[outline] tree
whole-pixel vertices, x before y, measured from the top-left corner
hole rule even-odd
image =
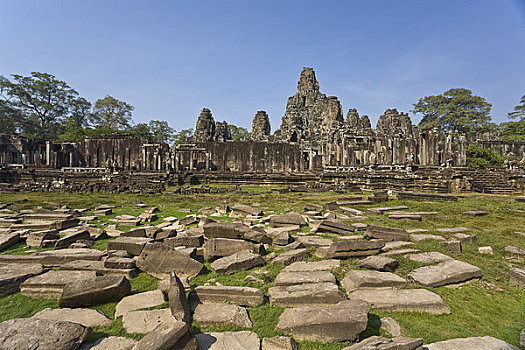
[[[12,75],[14,81],[10,81],[4,78],[2,85],[6,90],[7,95],[11,97],[10,104],[19,114],[24,117],[19,124],[21,129],[26,133],[41,138],[48,138],[52,139],[56,138],[60,131],[63,122],[69,115],[72,101],[77,98],[78,93],[63,81],[57,80],[55,76],[47,73],[32,72],[30,76]]]
[[[189,138],[193,135],[193,129],[191,128],[189,129],[184,129],[174,134],[174,145],[178,145],[182,144],[187,143]]]
[[[148,124],[150,132],[152,136],[152,141],[156,143],[170,143],[174,141],[175,137],[175,129],[171,128],[166,121],[152,120]]]
[[[511,121],[501,124],[500,127],[501,131],[500,134],[503,140],[510,141],[525,141],[525,95],[523,95],[520,100],[520,103],[514,107],[514,111],[508,113],[509,119],[514,119],[521,118],[516,121]]]
[[[250,134],[248,130],[244,127],[240,127],[230,124],[228,126],[230,130],[232,138],[232,140],[237,141],[245,140],[245,139],[249,138]]]
[[[0,133],[13,133],[17,132],[17,120],[20,120],[20,116],[10,102],[9,97],[7,94],[7,87],[6,83],[9,81],[4,77],[0,75]]]
[[[139,123],[132,128],[131,133],[134,137],[141,139],[147,139],[149,142],[152,138],[152,134],[150,128],[147,124],[143,123]]]
[[[134,108],[132,105],[108,95],[104,98],[96,101],[93,109],[93,113],[90,119],[93,125],[97,128],[108,128],[112,130],[126,130],[130,129],[132,112]]]
[[[477,144],[471,144],[466,147],[467,167],[475,168],[485,168],[491,166],[503,166],[505,157],[498,154],[491,149],[487,149]]]
[[[478,96],[474,96],[470,90],[462,88],[458,88],[449,90],[440,95],[428,96],[420,99],[414,106],[413,113],[420,113],[424,116],[419,124],[420,128],[431,128],[436,127],[443,131],[450,131],[458,133],[465,133],[468,138],[472,139],[478,131],[484,131],[494,126],[491,122],[490,112],[492,105],[483,98]]]

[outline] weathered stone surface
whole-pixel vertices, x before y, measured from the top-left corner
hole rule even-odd
[[[204,257],[205,260],[210,260],[214,258],[228,256],[236,253],[243,250],[250,250],[255,252],[251,243],[244,240],[237,239],[215,238],[214,239],[210,239],[203,245]]]
[[[418,214],[412,214],[406,213],[408,214],[390,214],[388,217],[391,219],[399,220],[402,219],[407,219],[411,220],[422,221],[422,215]]]
[[[38,264],[7,264],[5,265],[0,265],[0,297],[6,296],[6,295],[18,292],[20,288],[20,284],[29,278],[40,274],[44,272],[42,265]]]
[[[156,310],[147,310],[131,311],[125,314],[124,315],[122,320],[123,326],[127,333],[148,333],[152,331],[160,324],[168,322],[175,320],[174,319],[169,309],[158,309]]]
[[[333,283],[308,283],[306,284],[283,286],[276,286],[269,288],[268,292],[271,304],[282,306],[300,306],[312,304],[334,304],[346,299],[343,293],[339,289],[337,285]]]
[[[524,328],[521,333],[520,336],[520,345],[524,347],[525,347],[525,328]]]
[[[406,285],[406,280],[390,272],[369,271],[359,270],[349,270],[341,282],[341,284],[346,290],[348,292],[359,289],[376,288],[399,288]]]
[[[199,304],[196,308],[193,315],[193,319],[199,326],[211,326],[215,325],[226,326],[234,326],[250,328],[253,325],[245,308],[235,305],[223,303],[205,303],[203,304]]]
[[[488,214],[488,212],[484,211],[467,211],[462,213],[464,214],[462,215],[475,216],[484,216]]]
[[[325,220],[318,226],[316,231],[321,232],[331,232],[345,235],[350,234],[351,234],[356,231],[355,227],[350,225],[346,225],[330,220]]]
[[[58,240],[60,237],[57,230],[46,230],[42,231],[38,231],[30,233],[26,236],[26,245],[30,246],[31,247],[41,247],[44,240]]]
[[[134,269],[135,267],[135,260],[130,258],[120,257],[108,257],[104,262],[104,267],[110,269]]]
[[[255,254],[248,250],[245,250],[219,259],[215,261],[211,264],[211,268],[218,273],[223,273],[230,274],[238,271],[250,269],[254,267],[261,266],[265,264],[264,260],[259,254]]]
[[[281,271],[276,277],[274,281],[274,286],[285,286],[302,284],[309,283],[336,283],[335,276],[331,272],[327,271],[319,271],[297,272],[293,272]]]
[[[296,242],[299,242],[303,244],[307,248],[328,247],[334,242],[330,239],[321,237],[309,236],[300,236],[302,237],[297,237],[295,238]]]
[[[191,321],[191,317],[188,302],[185,291],[184,286],[182,282],[175,273],[171,273],[169,280],[169,287],[168,296],[170,308],[172,314],[176,320],[186,322],[188,325]]]
[[[399,263],[398,261],[392,258],[387,257],[383,256],[371,256],[359,261],[359,267],[366,268],[374,270],[388,272],[392,272],[398,267]]]
[[[293,338],[282,336],[275,336],[270,338],[263,338],[261,350],[297,350],[297,345]]]
[[[201,234],[199,235],[178,234],[176,237],[172,237],[164,239],[163,243],[169,247],[172,248],[183,246],[186,247],[199,247],[203,246],[204,242],[204,235]]]
[[[112,322],[111,320],[98,311],[90,309],[77,308],[73,309],[69,308],[65,308],[55,309],[47,308],[41,311],[40,311],[33,316],[33,318],[52,320],[73,322],[81,324],[87,327],[100,326],[106,325]]]
[[[20,290],[23,295],[34,298],[43,299],[57,299],[61,297],[64,287],[69,283],[94,278],[97,274],[93,271],[62,271],[52,270],[45,273],[28,279],[21,284],[20,285]]]
[[[169,320],[160,324],[152,331],[146,335],[136,344],[133,350],[167,350],[171,349],[184,350],[197,350],[197,341],[193,336],[187,324],[181,321]]]
[[[397,337],[390,339],[385,337],[377,336],[373,336],[358,343],[345,348],[342,350],[419,350],[423,344],[423,338],[415,338]]]
[[[18,243],[21,239],[19,232],[13,232],[9,233],[4,233],[0,234],[0,251],[2,251]]]
[[[247,225],[240,223],[227,223],[211,222],[213,223],[208,223],[203,226],[204,233],[207,237],[220,238],[239,239],[243,238],[244,234],[250,231],[250,229]]]
[[[122,316],[131,311],[134,311],[140,309],[148,308],[160,305],[165,302],[164,294],[159,290],[152,290],[154,291],[149,291],[131,295],[125,297],[117,304],[115,314],[115,318]]]
[[[523,269],[515,268],[511,268],[509,271],[510,281],[524,288],[525,288],[525,270]]]
[[[365,236],[368,237],[379,239],[386,241],[407,241],[409,238],[408,233],[403,229],[387,227],[375,225],[371,225],[369,224],[365,233]]]
[[[463,233],[456,233],[451,236],[458,240],[463,244],[474,244],[477,240],[477,236],[474,234],[470,234],[470,235]]]
[[[83,248],[69,249],[64,249],[48,251],[39,252],[32,255],[38,259],[40,263],[46,267],[58,267],[62,265],[73,261],[80,260],[90,260],[97,261],[101,259],[106,254],[103,252],[95,249]]]
[[[86,350],[132,350],[133,348],[138,342],[137,340],[125,337],[109,336],[111,337],[104,338],[99,341],[95,343],[97,345],[90,346],[86,346]],[[84,350],[84,346],[83,346],[78,350]]]
[[[326,257],[331,258],[344,258],[365,256],[372,255],[376,254],[380,252],[385,243],[384,240],[377,239],[379,240],[356,240],[340,241],[334,242],[325,250]]]
[[[273,263],[286,266],[304,259],[309,256],[309,253],[307,249],[303,248],[304,249],[297,249],[282,253],[280,255],[273,259]]]
[[[488,336],[482,337],[457,338],[425,345],[422,350],[454,350],[458,349],[487,350],[519,350],[518,348],[511,345],[501,340]]]
[[[282,215],[272,215],[270,218],[270,227],[294,226],[296,225],[301,226],[306,225],[306,221],[305,220],[301,215],[297,213],[292,212]]]
[[[383,317],[380,319],[381,325],[381,329],[385,330],[387,332],[394,337],[400,337],[402,334],[401,326],[391,317]]]
[[[175,272],[179,276],[187,278],[198,275],[204,268],[203,264],[191,257],[187,252],[170,248],[161,243],[148,243],[144,248],[137,260],[136,264],[139,269],[156,277],[163,279],[168,278],[171,272]]]
[[[251,138],[254,140],[266,140],[270,134],[271,128],[269,118],[266,111],[257,111],[252,123],[252,127]]]
[[[76,260],[63,264],[60,269],[63,271],[67,270],[80,271],[94,271],[98,273],[98,274],[117,275],[123,276],[131,279],[137,276],[138,272],[136,269],[114,269],[105,267],[104,261],[82,260]]]
[[[109,275],[107,276],[97,276],[94,278],[79,280],[68,283],[64,288],[58,303],[60,307],[87,307],[106,303],[110,302],[119,301],[131,291],[131,287],[130,283],[125,277]]]
[[[450,228],[442,228],[436,229],[436,231],[446,233],[457,233],[466,232],[470,231],[470,229],[465,227],[454,227]]]
[[[425,289],[412,289],[400,290],[378,289],[377,290],[370,289],[366,290],[357,290],[349,294],[349,299],[356,300],[363,300],[369,303],[372,309],[395,311],[412,311],[427,312],[433,314],[446,314],[450,313],[450,309],[444,302],[440,296]]]
[[[293,242],[295,240],[294,239],[290,234],[289,232],[279,232],[273,241],[273,244],[276,245],[281,246],[285,246]]]
[[[451,253],[456,254],[461,254],[462,252],[462,245],[460,240],[448,240],[450,241],[443,242],[443,244]]]
[[[89,231],[85,230],[82,230],[69,234],[64,237],[57,240],[55,244],[55,249],[63,249],[67,248],[72,244],[80,240],[90,240],[91,238]]]
[[[401,206],[380,207],[379,207],[367,209],[366,214],[371,215],[380,215],[385,213],[389,211],[396,211],[400,210],[409,209],[408,206],[401,205]]]
[[[108,250],[121,250],[126,251],[130,254],[134,256],[139,256],[147,243],[152,242],[152,239],[148,238],[132,237],[120,237],[113,240],[108,241]]]
[[[366,329],[370,307],[366,302],[355,300],[348,300],[340,302],[335,305],[322,307],[320,306],[307,306],[299,308],[287,309],[280,315],[276,330],[292,334],[296,340],[304,340],[328,342],[341,341],[354,341],[358,339],[359,334]]]
[[[428,287],[436,287],[449,284],[461,283],[474,278],[481,278],[482,274],[481,270],[477,267],[461,261],[450,259],[442,262],[435,266],[427,266],[418,268],[409,273],[408,277],[421,284]]]
[[[195,336],[198,342],[198,350],[260,350],[260,339],[256,333],[248,331],[238,331],[236,332],[222,332],[202,333]]]
[[[289,272],[299,272],[322,271],[331,271],[339,267],[340,267],[340,260],[320,260],[322,261],[304,262],[296,262],[284,268],[282,271]]]
[[[478,252],[481,254],[485,254],[492,255],[494,254],[493,249],[491,246],[483,246],[485,247],[480,247],[478,248]]]
[[[206,303],[210,302],[215,303],[223,302],[232,303],[245,306],[256,306],[264,304],[264,294],[259,288],[246,287],[224,286],[199,286],[194,289],[196,296],[200,302]]]
[[[445,238],[441,236],[437,235],[429,234],[411,234],[410,237],[411,240],[415,242],[417,242],[429,239],[430,240],[446,241],[445,240]]]
[[[237,203],[232,206],[231,209],[233,212],[239,214],[244,215],[259,216],[263,214],[262,210],[261,209],[246,205]]]
[[[505,252],[517,255],[525,256],[525,250],[522,249],[518,247],[509,245],[505,247]]]
[[[28,349],[51,350],[73,350],[77,349],[91,332],[91,328],[82,325],[77,323],[33,318],[17,318],[0,323],[0,348],[8,350]]]
[[[446,255],[439,252],[423,252],[425,253],[421,253],[409,255],[409,259],[416,262],[428,264],[432,264],[445,261],[447,260],[451,260],[452,258]]]

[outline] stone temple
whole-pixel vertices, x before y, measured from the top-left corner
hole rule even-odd
[[[505,167],[483,170],[466,168],[466,152],[467,140],[463,134],[441,133],[436,129],[421,129],[414,125],[408,115],[393,108],[384,111],[374,129],[368,116],[359,114],[356,108],[349,108],[345,115],[338,97],[323,94],[313,69],[305,67],[300,74],[296,93],[287,100],[286,109],[279,128],[272,135],[269,117],[265,111],[257,111],[252,123],[252,130],[248,139],[234,142],[227,122],[216,122],[210,109],[204,107],[197,119],[194,134],[187,143],[170,148],[167,144],[154,144],[128,136],[89,137],[80,142],[69,142],[27,139],[19,135],[0,134],[0,182],[21,183],[63,180],[63,182],[81,184],[84,190],[103,176],[119,182],[126,178],[132,182],[151,181],[179,181],[189,175],[200,180],[238,183],[255,182],[307,183],[312,181],[331,182],[347,182],[364,189],[384,188],[446,192],[461,190],[477,190],[485,192],[502,192],[523,191],[523,173],[512,159]],[[504,154],[524,155],[525,143],[478,140],[483,147],[494,148]],[[108,186],[94,186],[102,189]]]

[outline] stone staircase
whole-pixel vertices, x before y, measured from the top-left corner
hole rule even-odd
[[[497,173],[481,170],[476,170],[472,176],[472,190],[476,192],[486,193],[505,194],[515,194],[517,193],[516,189],[512,187],[509,183],[507,174]]]

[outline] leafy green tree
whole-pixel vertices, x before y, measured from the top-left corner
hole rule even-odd
[[[492,166],[503,166],[505,157],[498,154],[491,149],[487,149],[477,144],[471,144],[467,146],[466,152],[467,162],[467,167],[476,168],[484,168]]]
[[[148,124],[149,129],[152,136],[152,141],[156,143],[172,143],[175,139],[175,129],[171,128],[166,121],[155,120],[151,120]]]
[[[18,125],[17,120],[20,120],[22,116],[19,115],[16,110],[11,104],[9,98],[7,94],[7,88],[6,83],[9,81],[4,77],[0,75],[0,133],[14,133],[18,131]]]
[[[184,129],[174,134],[174,145],[178,145],[182,144],[187,143],[189,138],[193,135],[193,129],[191,128],[189,129]]]
[[[232,140],[237,141],[245,140],[246,139],[250,137],[250,133],[246,128],[242,127],[240,127],[230,124],[228,126],[230,130],[232,138]]]
[[[101,127],[104,128],[108,128],[112,130],[129,130],[131,127],[131,119],[134,108],[132,105],[108,95],[102,99],[98,99],[95,103],[91,117],[91,123],[97,128]]]
[[[30,76],[12,75],[14,81],[10,81],[4,78],[1,85],[6,89],[6,93],[11,97],[10,104],[20,115],[25,117],[20,122],[20,129],[27,134],[42,138],[46,138],[55,139],[60,132],[64,121],[69,117],[72,101],[78,97],[78,93],[65,82],[56,79],[56,77],[48,73],[32,72]]]
[[[134,137],[141,139],[145,139],[150,140],[152,139],[152,134],[150,128],[147,124],[143,123],[139,123],[132,128],[131,133]]]
[[[470,90],[461,88],[451,89],[439,95],[429,96],[422,98],[414,105],[413,113],[420,113],[424,116],[419,124],[420,128],[431,128],[436,127],[443,131],[451,131],[466,134],[468,138],[473,139],[477,131],[482,131],[495,127],[490,122],[491,120],[490,113],[492,105],[483,98],[478,96],[474,96]]]
[[[520,100],[519,104],[514,107],[514,111],[508,113],[509,119],[515,119],[520,118],[519,120],[502,123],[500,126],[501,131],[500,134],[503,140],[510,141],[525,141],[525,95],[523,95]]]

